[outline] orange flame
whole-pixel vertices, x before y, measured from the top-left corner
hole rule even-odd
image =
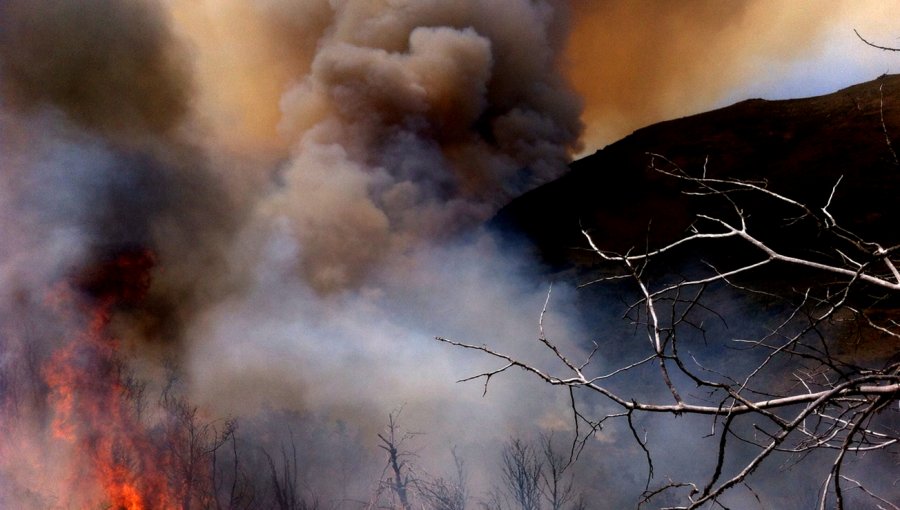
[[[142,421],[131,387],[125,382],[124,367],[119,352],[119,342],[107,332],[113,308],[124,301],[132,301],[147,288],[148,259],[136,260],[132,255],[118,258],[112,265],[114,285],[100,285],[95,281],[88,282],[101,290],[90,290],[97,300],[89,305],[81,305],[76,292],[70,285],[59,285],[49,301],[52,307],[64,316],[82,325],[51,357],[43,368],[43,377],[50,391],[49,399],[54,411],[52,429],[55,438],[74,446],[84,464],[82,476],[93,478],[98,488],[102,490],[106,503],[116,510],[176,509],[178,499],[169,483],[166,469],[170,461],[168,453],[154,441],[154,431]],[[132,278],[133,286],[118,271],[138,270],[140,274]]]

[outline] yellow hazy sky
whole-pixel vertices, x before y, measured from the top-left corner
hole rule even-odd
[[[859,1],[800,1],[758,0],[739,2],[692,0],[679,2],[573,0],[573,29],[567,50],[566,71],[585,100],[585,152],[591,152],[645,125],[723,106],[748,98],[780,99],[824,94],[858,82],[870,80],[882,74],[900,72],[900,53],[881,51],[865,45],[853,32],[854,28],[871,41],[887,46],[900,46],[900,0]]]

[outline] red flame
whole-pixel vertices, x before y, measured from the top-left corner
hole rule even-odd
[[[142,419],[133,387],[129,386],[119,350],[119,343],[109,332],[110,317],[116,306],[132,304],[147,292],[153,259],[145,252],[121,256],[79,281],[79,290],[92,294],[87,305],[73,285],[60,285],[53,293],[50,302],[53,308],[79,326],[43,367],[43,375],[50,392],[49,399],[54,411],[52,430],[56,439],[74,446],[83,463],[81,477],[93,478],[98,488],[102,489],[106,504],[116,510],[175,509],[177,499],[167,479],[168,454]]]

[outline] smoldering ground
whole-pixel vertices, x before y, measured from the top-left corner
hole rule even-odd
[[[59,392],[47,379],[48,361],[89,318],[78,314],[105,297],[102,267],[120,254],[146,251],[153,262],[145,296],[112,308],[109,327],[130,370],[157,392],[166,386],[166,368],[174,365],[182,392],[211,423],[237,416],[239,444],[262,465],[258,445],[272,451],[293,443],[304,461],[303,481],[323,499],[338,506],[365,499],[382,472],[376,436],[390,412],[402,406],[406,428],[425,433],[419,463],[432,474],[444,471],[451,444],[468,461],[474,493],[494,484],[499,448],[508,437],[543,430],[570,431],[566,397],[518,376],[494,381],[486,399],[478,388],[451,383],[492,366],[486,359],[442,347],[431,339],[435,334],[492,345],[544,363],[548,355],[534,339],[548,284],[532,261],[505,251],[478,226],[510,199],[561,174],[580,145],[582,103],[562,69],[574,11],[562,3],[524,0],[368,2],[312,0],[301,2],[8,0],[0,3],[0,297],[2,340],[0,503],[17,508],[65,507],[84,498],[102,498],[103,488],[78,449],[61,445],[51,430]],[[565,283],[556,285],[547,324],[559,345],[577,353],[590,333],[567,313],[577,296]],[[581,478],[587,487],[600,475],[632,485],[641,475],[585,461]],[[61,281],[76,287],[72,314],[58,314],[46,301]],[[613,443],[628,434],[609,432],[603,439]]]

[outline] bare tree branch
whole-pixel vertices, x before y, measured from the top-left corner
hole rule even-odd
[[[854,32],[860,40],[866,44],[875,48],[887,51],[900,51],[900,48],[896,48],[877,45],[869,41],[862,37],[856,29],[853,29]]]
[[[648,464],[648,482],[639,507],[664,494],[682,494],[685,503],[671,509],[724,508],[723,499],[730,490],[742,486],[757,500],[762,496],[749,486],[748,479],[775,454],[794,456],[793,462],[802,463],[812,451],[834,451],[834,459],[819,499],[820,507],[832,498],[839,509],[846,506],[842,482],[854,483],[856,488],[883,503],[858,481],[847,478],[842,471],[850,453],[858,463],[862,454],[897,453],[900,434],[884,416],[900,401],[900,363],[846,361],[834,351],[848,341],[842,337],[851,325],[863,335],[879,335],[893,343],[900,339],[900,320],[874,318],[878,300],[900,297],[900,278],[896,246],[885,247],[845,229],[830,211],[842,178],[836,181],[818,208],[768,188],[767,183],[709,177],[705,162],[700,176],[693,176],[659,154],[651,154],[650,169],[688,186],[685,194],[723,201],[727,214],[700,214],[684,236],[661,247],[619,254],[602,250],[587,230],[582,231],[587,243],[599,259],[620,271],[593,280],[588,284],[628,286],[636,297],[624,315],[647,341],[637,360],[597,375],[590,363],[600,347],[616,340],[595,343],[583,364],[577,364],[550,339],[543,322],[550,305],[550,291],[539,314],[538,341],[554,354],[549,366],[530,363],[490,347],[440,337],[436,340],[459,348],[477,351],[501,362],[497,368],[464,378],[461,382],[483,379],[485,395],[492,377],[517,367],[547,384],[568,388],[575,432],[569,460],[575,460],[588,439],[608,420],[622,417]],[[713,419],[711,435],[718,436],[714,465],[706,481],[670,480],[653,489],[655,445],[634,426],[636,413],[708,416]],[[727,320],[706,297],[710,288],[786,303],[785,313],[767,332],[749,337],[708,337],[704,319],[714,318],[727,326]],[[658,260],[702,243],[729,241],[747,247],[745,262],[720,269],[705,260],[700,270],[675,282],[653,281],[647,268]],[[815,232],[822,247],[778,245],[753,230],[741,203],[746,194],[799,213],[783,220],[784,228]],[[682,344],[691,334],[738,352],[753,364],[744,369],[708,367],[692,353],[682,354]],[[777,266],[804,270],[818,279],[800,290],[761,290],[735,280],[751,281],[765,269]],[[657,394],[628,394],[617,384],[625,375],[655,360],[659,383],[674,402],[660,401]],[[585,414],[578,404],[591,395],[602,397],[607,411],[596,419]],[[756,452],[748,457],[736,456],[734,443],[752,447]],[[685,392],[685,381],[705,393]]]

